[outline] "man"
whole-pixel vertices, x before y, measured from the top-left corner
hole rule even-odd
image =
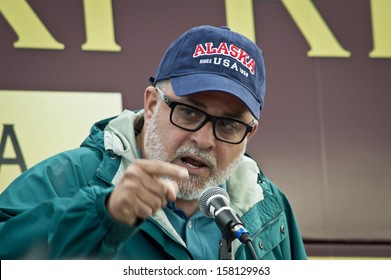
[[[207,217],[198,210],[198,198],[205,189],[218,186],[228,192],[232,207],[251,234],[255,252],[258,259],[305,259],[306,255],[298,227],[288,201],[278,188],[266,178],[253,160],[245,154],[246,144],[257,130],[265,93],[265,76],[263,58],[260,49],[246,38],[223,27],[199,26],[184,33],[169,47],[144,95],[144,109],[137,112],[125,111],[117,117],[96,123],[80,148],[54,156],[31,168],[14,181],[0,196],[0,258],[5,259],[38,258],[51,259],[78,258],[161,259],[218,259],[222,232],[213,219]],[[254,257],[248,247],[237,240],[232,241],[232,256],[236,259],[250,259]]]

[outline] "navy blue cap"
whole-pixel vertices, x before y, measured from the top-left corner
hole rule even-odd
[[[259,120],[260,115],[260,111],[263,107],[265,92],[265,69],[264,62],[261,50],[249,39],[225,27],[199,26],[191,29],[180,36],[177,40],[173,42],[164,55],[154,77],[149,80],[154,86],[158,81],[163,80],[170,79],[171,84],[174,92],[177,96],[184,96],[200,92],[209,91],[222,91],[231,94],[244,102],[254,117]]]

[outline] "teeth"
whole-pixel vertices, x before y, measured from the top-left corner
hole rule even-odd
[[[196,166],[191,164],[187,162],[185,162],[186,165],[192,168],[199,168],[199,166]]]

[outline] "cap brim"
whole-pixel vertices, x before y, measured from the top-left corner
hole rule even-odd
[[[172,77],[170,79],[171,85],[174,92],[177,96],[184,96],[196,93],[208,91],[220,91],[228,93],[236,97],[242,101],[248,108],[252,115],[258,120],[260,116],[260,103],[253,95],[248,89],[236,82],[229,78],[211,73],[193,74],[184,76]]]

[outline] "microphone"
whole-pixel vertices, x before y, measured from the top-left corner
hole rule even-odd
[[[246,244],[249,240],[251,243],[251,238],[249,232],[245,228],[243,223],[238,216],[230,206],[230,199],[226,191],[219,187],[212,187],[203,191],[200,196],[199,201],[199,208],[204,215],[210,218],[214,218],[218,226],[223,233],[227,236],[235,238]]]

